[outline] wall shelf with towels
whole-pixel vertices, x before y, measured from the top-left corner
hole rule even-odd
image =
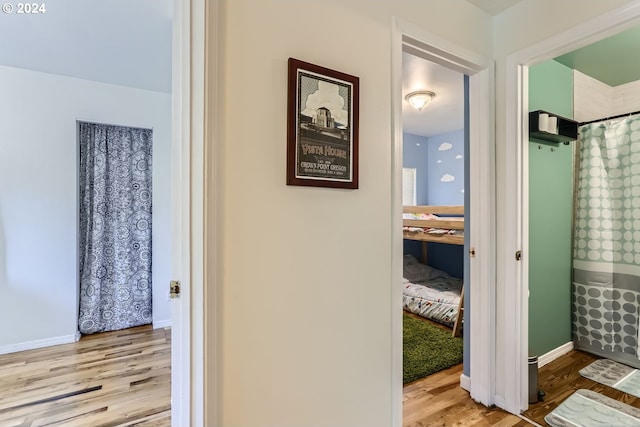
[[[577,140],[578,132],[578,122],[543,110],[537,110],[529,113],[529,134],[530,138],[555,143],[563,143],[568,144],[569,142]]]

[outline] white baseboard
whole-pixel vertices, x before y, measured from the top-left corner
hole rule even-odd
[[[31,341],[21,343],[11,344],[3,346],[0,346],[0,354],[6,354],[28,350],[46,347],[63,344],[74,343],[76,340],[76,334],[71,334],[73,335],[68,335]]]
[[[505,410],[506,410],[506,403],[505,399],[501,396],[496,396],[498,395],[494,396],[494,402],[496,406]]]
[[[471,382],[470,377],[467,376],[463,374],[461,374],[460,379],[460,387],[465,390],[469,392],[470,392],[470,384]]]
[[[156,329],[162,328],[171,327],[171,319],[167,319],[165,320],[153,321],[153,328]]]
[[[573,342],[569,342],[565,344],[560,346],[559,347],[548,352],[538,358],[538,366],[539,368],[549,363],[567,353],[573,350],[574,346]]]

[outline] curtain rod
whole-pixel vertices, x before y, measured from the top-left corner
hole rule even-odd
[[[137,129],[152,130],[153,132],[154,128],[153,127],[132,125],[126,124],[119,124],[103,122],[92,120],[87,120],[76,118],[76,123],[83,123],[101,125],[110,126],[121,127],[125,127]]]
[[[636,115],[636,114],[640,114],[640,111],[636,111],[634,112],[626,113],[608,117],[603,118],[585,122],[579,123],[579,126],[590,124],[613,119]]]

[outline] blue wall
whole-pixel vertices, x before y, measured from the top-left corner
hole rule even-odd
[[[429,163],[429,153],[428,138],[411,134],[405,133],[403,136],[403,168],[416,168],[416,199],[418,205],[426,205],[429,199],[428,194],[428,186],[429,188],[427,166]]]
[[[434,205],[464,205],[464,131],[461,130],[428,138],[428,163],[427,167],[428,177],[428,186],[429,204]]]
[[[405,133],[403,137],[403,168],[416,168],[416,189],[418,205],[464,205],[465,168],[464,153],[465,148],[464,137],[464,130],[461,130],[428,138]],[[428,264],[443,271],[455,277],[463,277],[464,270],[462,261],[464,250],[463,246],[433,243],[428,243]],[[422,253],[422,242],[404,240],[404,252],[414,254],[419,260]]]
[[[429,138],[406,133],[403,134],[403,168],[416,168],[416,189],[418,205],[464,205],[464,129],[445,134],[434,136]]]

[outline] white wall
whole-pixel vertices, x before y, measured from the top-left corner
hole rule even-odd
[[[0,196],[0,318],[4,326],[0,333],[0,353],[73,339],[77,329],[78,296],[77,285],[77,141],[76,119],[153,128],[154,133],[153,184],[153,321],[167,324],[170,319],[170,308],[166,297],[170,271],[170,181],[171,95],[7,67],[0,68]]]
[[[605,2],[597,0],[524,0],[494,18],[493,33],[494,56],[496,60],[496,145],[497,239],[497,260],[513,260],[511,249],[504,244],[511,241],[507,236],[513,236],[516,231],[505,228],[508,223],[506,215],[510,212],[507,188],[513,181],[505,175],[513,160],[506,158],[507,141],[506,132],[506,90],[507,84],[506,59],[508,55],[539,43],[548,38],[582,24],[615,8],[635,2],[631,0],[613,0]],[[504,359],[505,349],[511,344],[506,340],[504,310],[505,312],[504,289],[513,283],[506,283],[503,266],[499,261],[497,268],[497,356],[496,367],[514,366],[510,361]],[[506,390],[497,387],[496,395],[504,398]],[[504,374],[508,377],[516,375],[515,371],[506,373],[500,369],[498,374]],[[505,384],[505,377],[497,379],[499,384]]]
[[[616,86],[610,86],[578,71],[574,70],[574,117],[577,122],[584,122],[639,111],[640,109],[640,81],[636,81]]]
[[[392,425],[392,394],[401,394],[400,384],[392,385],[391,318],[401,315],[401,307],[391,307],[391,49],[391,25],[394,14],[477,54],[490,56],[490,17],[467,2],[435,1],[372,2],[367,0],[328,0],[321,3],[298,1],[251,1],[231,0],[222,2],[222,67],[219,84],[223,94],[219,115],[221,126],[221,225],[222,335],[222,410],[224,427],[294,426],[385,427]],[[290,56],[360,77],[360,190],[346,190],[285,186],[287,60]],[[209,376],[210,384],[219,379]]]

